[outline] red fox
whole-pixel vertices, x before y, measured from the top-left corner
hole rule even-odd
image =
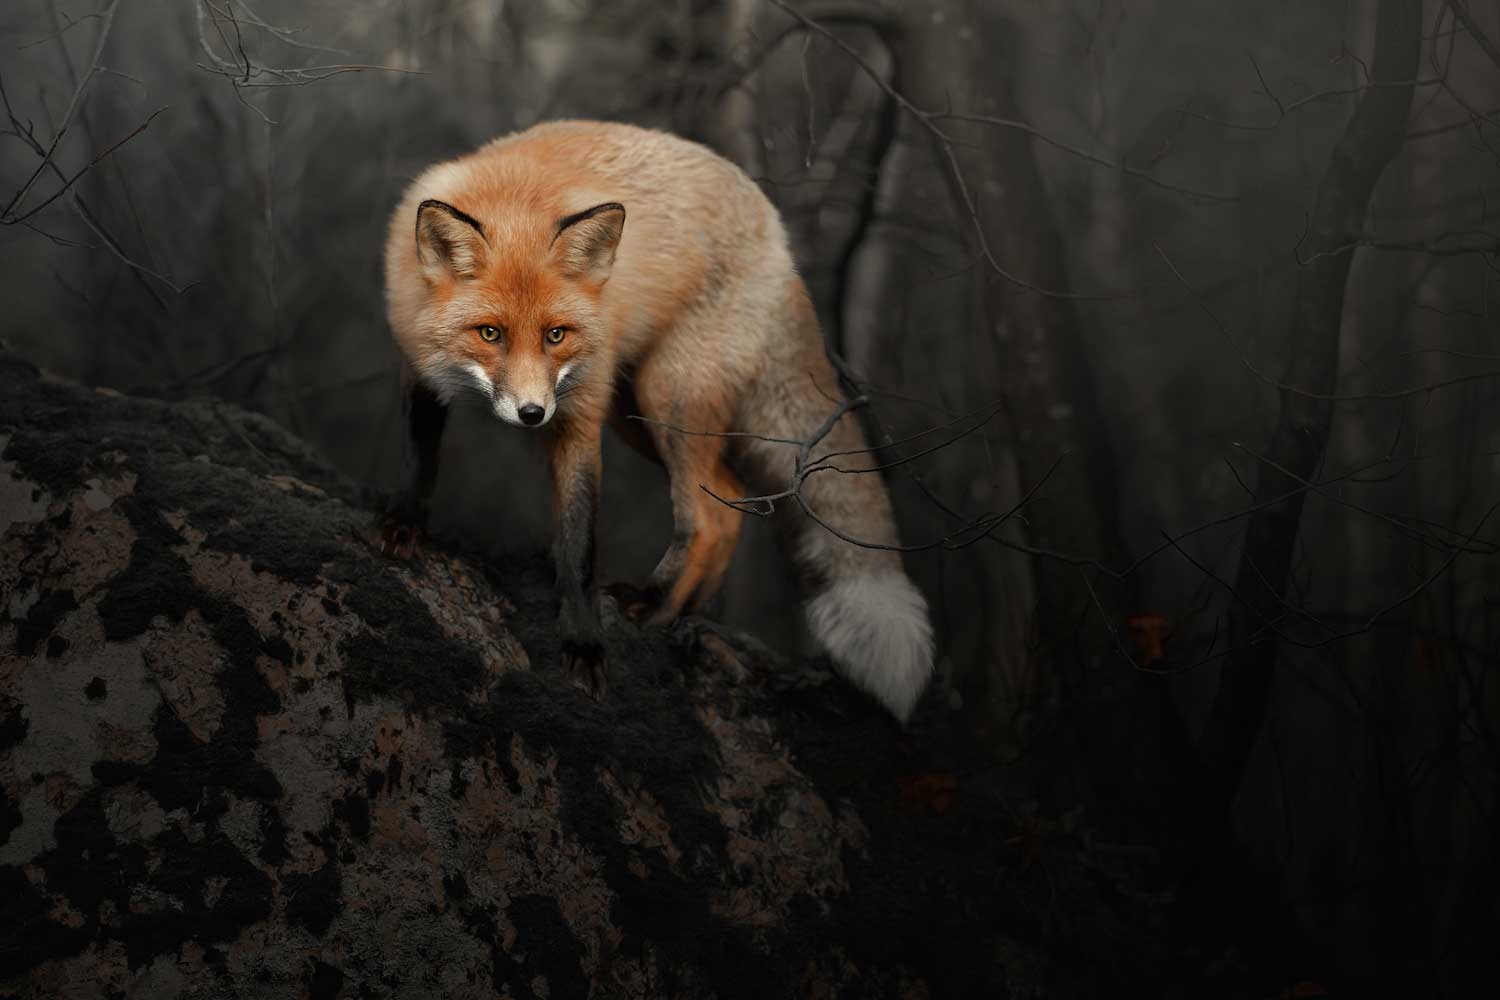
[[[703,146],[660,131],[603,122],[557,121],[497,139],[468,155],[429,168],[412,183],[391,219],[385,258],[388,321],[405,361],[406,402],[415,463],[381,530],[383,550],[405,557],[426,514],[447,406],[457,394],[477,394],[501,421],[548,432],[556,508],[554,543],[563,666],[602,688],[604,661],[592,565],[604,426],[607,421],[668,470],[674,523],[672,541],[644,588],[620,587],[623,608],[656,624],[700,607],[716,593],[736,545],[743,514],[716,499],[744,496],[743,480],[785,487],[793,477],[798,441],[822,426],[842,399],[778,212],[745,173]],[[934,647],[925,599],[904,573],[896,550],[849,545],[799,509],[777,511],[808,595],[808,625],[839,671],[905,722],[931,673]],[[806,478],[800,495],[817,517],[845,534],[882,547],[899,544],[890,504],[878,473],[827,471]],[[855,453],[866,445],[854,416],[844,415],[818,446],[823,453]]]

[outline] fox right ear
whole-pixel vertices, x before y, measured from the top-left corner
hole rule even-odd
[[[608,278],[625,222],[625,210],[622,204],[610,201],[566,217],[559,221],[551,249],[552,256],[562,273],[570,277],[591,279],[602,284]]]
[[[487,258],[488,246],[481,224],[472,217],[456,208],[436,199],[426,199],[418,207],[416,226],[416,238],[419,260],[430,281],[446,277],[472,278],[480,273]]]

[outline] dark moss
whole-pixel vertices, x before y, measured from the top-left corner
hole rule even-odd
[[[337,578],[352,577],[343,606],[361,617],[371,628],[344,639],[339,646],[345,662],[345,678],[349,699],[362,699],[381,694],[397,694],[414,707],[425,711],[462,712],[467,708],[469,692],[488,679],[477,651],[446,636],[427,608],[393,573],[357,571],[345,564],[330,571]]]
[[[78,607],[71,589],[43,591],[29,610],[25,618],[18,623],[15,641],[16,652],[25,658],[34,654],[38,646],[48,639],[59,620],[67,613]]]
[[[162,616],[173,622],[180,622],[189,610],[202,601],[203,595],[194,583],[185,560],[173,549],[186,543],[178,531],[164,520],[156,506],[138,494],[117,500],[117,505],[129,519],[137,534],[126,570],[111,578],[98,605],[98,611],[107,639],[116,641],[132,638],[145,632],[154,617]]]
[[[53,921],[50,917],[51,905],[44,892],[31,882],[20,868],[0,865],[0,898],[6,901],[0,908],[0,979],[9,979],[27,972],[42,961],[76,954],[85,947],[91,935],[88,927],[70,927]]]
[[[94,676],[85,687],[84,691],[87,698],[92,701],[97,701],[102,700],[107,697],[108,690],[106,681],[102,677]]]
[[[259,830],[261,837],[260,858],[269,864],[278,865],[286,861],[290,857],[286,840],[287,832],[284,821],[279,810],[271,802],[261,802],[260,807]]]
[[[9,697],[0,693],[0,753],[17,745],[26,737],[30,724],[23,712],[21,704]]]
[[[305,927],[315,934],[321,935],[343,909],[340,871],[336,862],[330,860],[314,872],[283,876],[283,889],[286,900],[286,917],[292,923]]]
[[[52,934],[49,947],[35,959],[67,957],[98,934],[124,942],[130,968],[137,969],[159,954],[176,951],[187,939],[205,943],[233,941],[244,927],[264,919],[270,912],[271,882],[264,872],[248,861],[222,833],[211,828],[197,841],[190,840],[177,828],[168,828],[146,843],[119,843],[111,834],[102,791],[95,789],[59,818],[53,828],[57,846],[37,858],[49,891],[66,899],[82,921],[78,934]],[[146,890],[171,900],[159,908],[143,910],[131,902]],[[223,881],[216,899],[206,900],[203,889],[210,879]],[[101,921],[101,908],[106,901],[113,904],[115,923],[106,927]]]
[[[147,473],[171,466],[186,466],[186,475],[204,477],[204,468],[190,460],[198,452],[214,456],[216,473],[228,468],[288,473],[355,504],[368,498],[367,494],[335,471],[306,445],[264,417],[230,405],[212,402],[169,403],[137,397],[101,396],[84,387],[60,381],[38,380],[34,368],[8,355],[0,355],[15,390],[0,395],[0,425],[17,429],[4,454],[26,477],[61,495],[80,485],[104,440]]]
[[[344,556],[343,511],[330,511],[325,501],[296,494],[288,496],[263,483],[255,483],[249,495],[255,500],[247,504],[245,487],[225,481],[220,489],[205,491],[194,507],[194,524],[208,530],[204,546],[251,557],[256,569],[304,586],[316,583],[324,564]],[[317,533],[308,530],[311,524],[324,524],[329,530]]]
[[[645,787],[671,818],[674,841],[709,868],[722,866],[727,853],[723,824],[704,808],[700,788],[717,783],[721,768],[713,742],[694,713],[692,697],[684,690],[683,647],[666,632],[623,630],[608,637],[613,664],[630,664],[630,670],[613,667],[610,696],[598,704],[573,688],[554,667],[557,644],[550,606],[540,607],[541,617],[529,612],[528,603],[537,601],[534,588],[507,592],[522,614],[514,621],[535,668],[504,674],[495,684],[487,712],[471,710],[466,724],[446,728],[448,752],[457,758],[490,753],[504,770],[513,733],[535,752],[557,752],[564,826],[604,860],[612,896],[611,920],[625,932],[627,950],[649,940],[668,965],[705,968],[722,998],[784,996],[786,967],[766,961],[766,947],[747,930],[713,912],[708,884],[674,871],[657,852],[637,852],[618,837],[620,807],[595,777],[601,768],[643,776]],[[630,866],[645,863],[649,876],[642,880]]]
[[[824,691],[816,704],[780,713],[781,732],[803,773],[821,790],[839,789],[867,824],[871,840],[867,852],[844,851],[843,864],[850,891],[825,901],[802,900],[784,924],[780,947],[795,953],[799,939],[838,945],[859,967],[888,969],[899,963],[928,983],[935,996],[1006,996],[1002,965],[974,958],[989,953],[997,927],[1016,940],[1040,945],[1045,930],[1033,899],[1003,885],[1011,874],[994,848],[980,848],[1011,834],[1015,823],[1001,801],[978,794],[964,795],[945,813],[894,808],[902,775],[948,770],[954,762],[937,761],[864,701]]]
[[[290,644],[280,636],[273,636],[262,640],[261,645],[262,652],[269,657],[289,667],[293,662],[293,650]]]
[[[126,944],[130,968],[138,968],[162,954],[176,952],[187,939],[201,944],[233,942],[242,929],[265,919],[271,913],[273,893],[271,880],[241,853],[222,832],[211,828],[199,842],[190,841],[180,829],[168,828],[151,841],[160,860],[146,884],[182,904],[150,912],[129,914],[118,934]],[[212,902],[204,898],[204,886],[212,879],[224,882]]]
[[[370,830],[370,812],[369,801],[365,796],[356,794],[342,797],[334,801],[333,808],[335,817],[346,824],[352,836],[360,840],[367,840]]]
[[[548,896],[530,895],[513,898],[506,912],[516,931],[516,939],[509,951],[515,976],[507,982],[495,982],[497,990],[507,985],[513,990],[524,990],[519,995],[533,995],[529,983],[536,975],[546,978],[548,996],[581,997],[588,995],[589,985],[581,966],[582,947],[564,919],[556,899]]]
[[[11,832],[22,823],[23,817],[16,802],[10,796],[4,787],[0,785],[0,847],[8,842]]]
[[[343,988],[346,976],[341,970],[320,960],[314,960],[306,979],[310,1000],[335,1000]]]
[[[467,932],[478,942],[488,948],[491,958],[492,985],[498,995],[509,984],[515,984],[512,988],[513,995],[519,997],[533,996],[528,983],[516,981],[520,978],[518,964],[501,946],[502,937],[497,920],[499,909],[493,901],[469,899],[467,887],[460,874],[455,888],[463,893],[462,897],[455,896],[450,892],[448,897],[459,904],[456,909]],[[445,876],[445,888],[449,885]]]
[[[273,801],[281,796],[282,790],[273,773],[254,759],[253,745],[224,736],[222,726],[214,739],[207,742],[200,741],[167,704],[158,708],[154,730],[159,745],[156,755],[137,777],[164,809],[192,808],[197,816],[208,810],[208,818],[216,817],[227,808],[226,792],[233,792],[244,798]]]

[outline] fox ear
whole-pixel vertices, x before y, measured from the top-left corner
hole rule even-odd
[[[469,215],[439,200],[429,199],[421,203],[417,211],[416,236],[419,259],[429,279],[434,280],[444,277],[472,278],[478,275],[487,259],[488,246],[481,224]]]
[[[609,202],[601,204],[562,219],[559,223],[552,247],[553,260],[564,275],[602,282],[608,278],[625,222],[625,209],[620,203]]]

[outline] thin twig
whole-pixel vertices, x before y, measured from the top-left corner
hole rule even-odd
[[[844,53],[893,101],[937,141],[946,167],[965,210],[969,216],[980,253],[993,271],[1016,286],[1050,298],[1091,301],[1117,299],[1128,296],[1127,292],[1083,293],[1043,287],[1012,272],[998,261],[985,233],[976,202],[963,173],[955,151],[956,142],[935,123],[941,115],[923,111],[892,85],[860,53],[831,30],[806,16],[784,0],[768,0],[772,4],[802,23],[807,29],[827,39]]]

